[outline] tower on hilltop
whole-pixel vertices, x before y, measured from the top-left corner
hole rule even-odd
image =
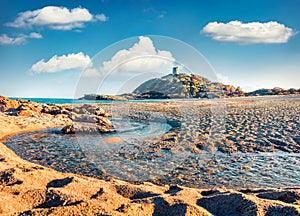
[[[173,72],[172,70],[173,76],[175,76],[179,74],[179,68],[177,67],[173,67]]]

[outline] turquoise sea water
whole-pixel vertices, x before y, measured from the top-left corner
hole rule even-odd
[[[85,100],[81,100],[69,98],[20,98],[24,100],[29,100],[35,102],[50,104],[70,104],[77,103],[75,104],[84,103],[111,103],[114,101],[103,101]],[[20,99],[15,97],[14,97],[10,97],[10,99]]]
[[[188,100],[190,101],[207,100],[211,101],[212,99],[195,98],[189,99],[155,99],[135,100],[122,101],[104,100],[81,100],[69,98],[20,98],[24,100],[29,100],[35,102],[50,104],[85,104],[106,103],[113,103],[128,102],[149,103],[158,102],[175,101],[179,102],[180,101],[184,101]],[[300,96],[300,95],[279,95],[277,96],[265,96],[247,97],[243,97],[229,98],[232,100],[253,100],[254,98],[257,100],[261,100],[268,99],[272,98],[273,100],[286,98],[288,99],[295,98],[299,98]],[[20,99],[17,97],[8,97],[11,99]]]
[[[87,104],[102,103],[118,103],[123,101],[104,100],[81,100],[69,98],[64,99],[64,98],[19,98],[24,100],[29,100],[35,102],[50,104],[84,104],[89,103]],[[160,100],[156,99],[154,100],[133,100],[134,102],[149,103],[153,102],[157,102],[161,101],[161,102],[165,101],[169,101],[168,99],[164,99]],[[15,97],[10,97],[10,99],[20,99],[16,97]],[[129,100],[128,102],[130,102]]]

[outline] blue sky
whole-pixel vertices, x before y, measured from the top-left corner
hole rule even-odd
[[[168,73],[168,69],[175,61],[184,62],[183,58],[190,58],[197,62],[196,58],[192,51],[187,48],[186,53],[171,39],[171,43],[155,38],[137,36],[154,35],[161,35],[177,39],[192,46],[205,57],[214,70],[217,78],[224,82],[239,86],[246,90],[251,90],[263,87],[269,88],[277,86],[285,88],[293,87],[300,88],[300,41],[298,32],[300,28],[300,1],[293,0],[255,1],[168,1],[134,0],[130,1],[112,0],[59,1],[43,0],[2,0],[1,3],[6,7],[1,7],[0,20],[0,95],[23,97],[73,97],[86,92],[98,91],[100,93],[119,93],[131,89],[144,79]],[[105,79],[106,84],[102,89],[98,84],[104,80],[105,70],[113,68],[114,64],[120,63],[120,59],[133,57],[142,53],[150,54],[156,57],[168,58],[168,61],[157,62],[157,58],[135,62],[135,69],[127,63],[122,69],[113,71],[112,76]],[[195,72],[204,75],[208,65],[198,63],[199,69]],[[127,38],[134,38],[112,46],[110,50],[106,50],[97,55],[102,49]],[[82,82],[86,83],[81,88],[80,94],[75,93]],[[149,68],[149,61],[154,68]],[[193,66],[185,65],[190,68],[198,68]],[[87,72],[90,76],[82,76]],[[101,65],[106,61],[106,66]]]

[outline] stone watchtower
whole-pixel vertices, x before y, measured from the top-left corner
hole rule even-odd
[[[177,76],[179,73],[179,68],[177,67],[173,67],[173,76]]]

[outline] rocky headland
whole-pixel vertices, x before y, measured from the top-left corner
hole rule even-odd
[[[89,94],[84,95],[81,99],[90,100],[132,100],[155,99],[172,99],[195,98],[222,98],[256,96],[283,95],[300,95],[300,89],[293,89],[295,88],[286,89],[275,87],[272,89],[259,89],[251,92],[247,92],[243,91],[240,87],[236,87],[231,85],[226,85],[220,82],[213,82],[208,79],[197,74],[192,74],[181,73],[177,74],[169,74],[165,76],[148,80],[138,86],[132,93],[128,93],[120,95]]]

